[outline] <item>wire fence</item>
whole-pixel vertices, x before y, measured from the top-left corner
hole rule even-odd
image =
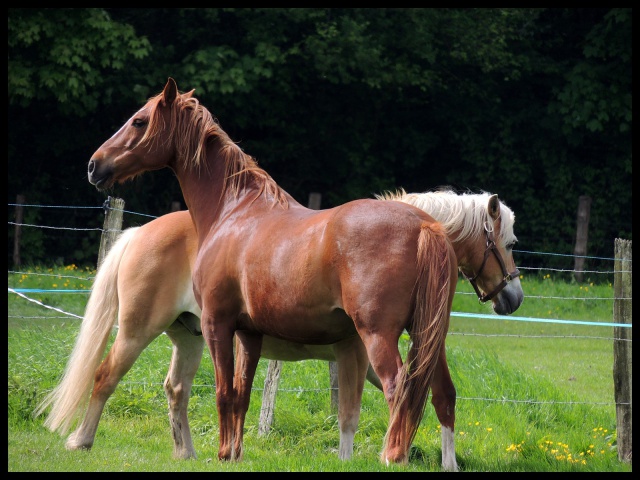
[[[87,289],[71,289],[57,288],[43,289],[21,288],[16,285],[8,285],[8,293],[19,297],[42,308],[43,315],[22,316],[8,311],[8,318],[19,319],[57,319],[68,318],[83,319],[81,312],[73,313],[44,303],[32,297],[37,293],[76,295],[80,294],[89,295],[91,283],[94,277],[88,273],[84,275],[62,275],[55,273],[17,269],[8,271],[9,275],[52,277],[56,279],[64,278],[87,281]],[[501,316],[472,312],[462,312],[452,311],[452,317],[478,318],[494,320],[539,323],[553,323],[607,327],[631,328],[631,323],[616,323],[610,319],[604,318],[600,321],[560,318],[541,318],[514,316]],[[631,337],[582,335],[578,334],[562,335],[524,334],[461,332],[449,332],[449,335],[487,337],[544,338],[577,340],[582,339],[631,342]],[[607,302],[613,315],[613,305],[616,300],[631,300],[631,298],[610,296],[601,297],[590,295],[586,288],[581,295],[562,296],[526,295],[527,300],[562,302],[588,301],[593,302]],[[604,283],[610,282],[615,272],[631,273],[631,259],[621,259],[584,256],[588,258],[611,262],[622,261],[622,270],[609,269],[580,271],[596,278],[604,278],[595,282]],[[97,231],[106,232],[102,228],[82,228],[22,223],[8,221],[8,225],[21,228],[36,228],[77,232]],[[528,267],[519,263],[518,267],[523,273],[530,272],[540,275],[550,272],[557,274],[575,274],[575,270],[571,268],[564,269],[539,267]],[[514,250],[514,255],[525,257],[534,255],[543,256],[566,257],[572,264],[576,255],[522,250]],[[106,201],[104,206],[93,207],[50,205],[30,205],[20,204],[20,207],[76,209],[98,209],[107,211]],[[560,403],[529,400],[511,400],[503,398],[498,399],[469,397],[468,400],[479,400],[492,402],[535,403]],[[123,213],[145,219],[144,223],[157,217],[122,209]],[[465,291],[459,285],[455,295],[476,295],[471,291]],[[597,405],[612,405],[608,402],[559,402],[571,404],[585,403]],[[312,389],[301,388],[290,389],[298,393]],[[192,385],[196,387],[209,387],[213,389],[215,385]],[[158,388],[162,388],[162,383],[157,383]],[[277,391],[287,391],[281,388]]]

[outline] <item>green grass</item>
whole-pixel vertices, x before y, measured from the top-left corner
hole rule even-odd
[[[338,461],[339,434],[336,414],[331,410],[327,362],[317,361],[284,363],[277,396],[273,429],[266,437],[258,436],[258,421],[268,360],[260,360],[245,428],[245,457],[242,463],[222,463],[217,460],[218,436],[212,363],[206,351],[195,381],[189,407],[189,416],[198,460],[174,461],[165,395],[162,388],[171,353],[171,343],[165,335],[158,337],[143,353],[106,405],[92,451],[65,451],[64,438],[43,427],[43,417],[33,418],[32,412],[45,393],[55,385],[64,368],[79,328],[78,319],[8,318],[8,471],[440,471],[440,436],[437,418],[430,403],[414,442],[409,465],[386,467],[378,461],[388,420],[388,410],[381,393],[367,383],[363,396],[362,411],[352,461]],[[456,452],[461,471],[492,471],[631,472],[631,465],[617,461],[615,408],[613,404],[612,340],[579,337],[611,337],[613,328],[487,319],[452,317],[446,352],[458,397],[456,413]],[[516,314],[521,317],[612,321],[613,289],[609,284],[586,286],[535,276],[521,279],[527,298]],[[32,288],[78,288],[82,281],[52,277],[9,275],[9,287]],[[28,294],[59,309],[82,315],[86,294]],[[491,314],[489,305],[479,305],[468,284],[460,280],[453,311]],[[8,310],[10,317],[62,315],[31,303],[10,292]],[[547,297],[604,297],[612,300],[555,300]],[[50,272],[66,275],[92,274],[68,267]]]

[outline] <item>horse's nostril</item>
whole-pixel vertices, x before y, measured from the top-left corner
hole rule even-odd
[[[90,160],[88,166],[88,173],[91,174],[92,174],[95,168],[95,162],[92,160]]]

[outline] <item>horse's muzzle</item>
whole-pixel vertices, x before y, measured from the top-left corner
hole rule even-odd
[[[104,172],[100,172],[94,159],[90,159],[88,166],[88,181],[93,185],[100,191],[108,189],[112,183],[110,180],[112,176],[109,171]]]

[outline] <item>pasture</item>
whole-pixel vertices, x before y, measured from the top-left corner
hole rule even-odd
[[[107,403],[92,451],[65,451],[63,438],[43,427],[44,417],[33,418],[33,409],[60,378],[79,329],[79,320],[46,309],[9,292],[8,305],[8,471],[436,471],[440,471],[440,435],[433,407],[428,403],[406,466],[380,464],[379,455],[388,420],[388,407],[381,393],[367,382],[363,396],[362,410],[351,461],[341,462],[337,456],[339,436],[336,413],[331,410],[327,362],[312,360],[284,363],[279,385],[273,428],[267,436],[258,436],[258,422],[268,360],[260,359],[245,425],[245,455],[242,463],[227,463],[216,460],[218,433],[212,362],[206,349],[195,381],[188,409],[198,460],[174,460],[166,400],[162,386],[171,354],[171,342],[162,334],[144,352]],[[631,465],[618,462],[615,433],[616,427],[612,370],[613,361],[612,328],[605,327],[512,321],[500,316],[495,319],[452,317],[446,347],[452,378],[457,390],[456,451],[460,471],[492,471],[631,472]],[[526,300],[516,314],[523,317],[611,321],[614,289],[609,283],[583,284],[525,272],[521,277]],[[85,289],[89,286],[72,267],[52,269],[49,277],[9,274],[9,287]],[[82,315],[87,295],[43,293],[30,296],[66,312]],[[452,311],[490,314],[490,306],[479,304],[468,282],[460,278]],[[408,341],[403,337],[400,344],[404,354]],[[595,300],[571,299],[589,297]]]

